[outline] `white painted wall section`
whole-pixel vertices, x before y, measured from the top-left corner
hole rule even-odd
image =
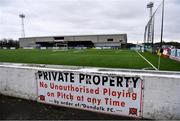
[[[0,93],[11,96],[27,99],[34,100],[38,99],[37,98],[37,88],[36,80],[34,74],[37,71],[32,69],[14,68],[4,67],[0,67]]]
[[[180,119],[180,82],[180,78],[175,78],[159,77],[161,78],[154,77],[150,77],[146,76],[148,77],[144,77],[145,82],[144,85],[144,99],[143,112],[143,116],[146,117],[154,119]]]
[[[138,70],[114,69],[92,68],[73,67],[67,66],[51,66],[47,65],[43,67],[39,67],[43,65],[37,65],[15,64],[0,64],[0,93],[6,95],[22,98],[32,100],[37,100],[37,83],[35,77],[35,73],[39,70],[66,70],[74,72],[91,73],[114,74],[137,76],[141,77],[143,80],[143,106],[142,104],[143,110],[143,117],[145,118],[156,119],[180,119],[180,72],[167,72]]]

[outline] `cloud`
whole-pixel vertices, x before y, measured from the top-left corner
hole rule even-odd
[[[0,10],[0,18],[1,16],[0,25],[1,30],[0,33],[1,38],[13,38],[18,39],[21,34],[21,22],[19,16],[18,18],[19,13],[23,13],[26,15],[25,22],[25,31],[27,36],[47,36],[52,35],[85,34],[92,34],[115,33],[128,33],[128,39],[130,42],[142,41],[143,39],[144,28],[148,20],[149,11],[146,7],[146,4],[151,0],[87,0],[37,0],[39,1],[31,0],[1,0]],[[179,20],[180,18],[178,14],[179,8],[179,4],[178,0],[173,0],[167,2],[166,6],[165,25],[164,29],[165,33],[164,37],[168,40],[174,39],[175,40],[180,40],[179,31]],[[155,8],[162,2],[157,0],[153,2],[156,4],[154,8]],[[160,18],[156,20],[160,22]],[[159,14],[160,17],[160,11]]]

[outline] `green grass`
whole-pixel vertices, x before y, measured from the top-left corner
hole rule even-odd
[[[44,64],[65,65],[84,66],[99,67],[118,68],[122,68],[141,69],[151,67],[148,63],[141,58],[136,52],[128,50],[96,50],[92,49],[88,50],[73,50],[63,51],[43,50],[24,50],[21,49],[17,50],[0,50],[0,62],[6,62],[25,63]],[[180,71],[180,64],[179,62],[168,59],[162,59],[161,64],[161,68],[159,69],[166,70]],[[151,53],[141,53],[143,56],[147,58],[150,62],[157,67],[157,64],[158,56],[150,54]]]
[[[180,71],[180,62],[167,58],[165,58],[161,57],[160,60],[160,70],[175,71]],[[156,67],[158,67],[158,62],[159,56],[151,54],[152,53],[147,52],[145,53],[141,53],[147,60],[148,58],[148,62],[149,61]]]

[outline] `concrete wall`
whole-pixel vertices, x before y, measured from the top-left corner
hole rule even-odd
[[[54,41],[54,38],[52,37],[37,37],[39,38],[35,38],[36,42],[50,42]]]
[[[97,42],[108,42],[107,39],[112,38],[113,39],[113,43],[114,42],[124,43],[124,45],[127,41],[125,36],[123,35],[107,36],[106,35],[102,36],[99,36],[99,41]],[[111,43],[110,41],[109,43]]]
[[[28,69],[12,67],[11,68],[7,67],[0,67],[0,93],[11,96],[23,98],[32,100],[36,100],[37,96],[36,91],[37,93],[36,84],[36,80],[34,74],[37,71],[33,69]]]
[[[94,44],[96,45],[94,46],[99,47],[108,47],[117,46],[121,47],[121,43],[117,42],[99,42]]]
[[[24,38],[20,38],[19,41],[20,47],[25,47],[30,46],[35,47],[36,43],[35,45],[35,39],[33,38],[28,38],[25,40]]]
[[[149,117],[155,119],[180,119],[180,82],[179,73],[178,78],[168,77],[147,77],[149,76],[144,77],[145,82],[144,91],[144,97],[143,116],[145,117]]]
[[[75,72],[98,73],[119,74],[135,76],[140,76],[143,80],[143,116],[144,118],[159,119],[180,119],[180,72],[164,72],[150,71],[132,70],[120,69],[122,70],[116,69],[93,68],[72,67],[70,66],[61,66],[51,65],[53,66],[47,65],[35,65],[15,64],[1,63],[0,66],[0,93],[7,95],[23,98],[32,100],[36,100],[37,98],[37,83],[35,77],[35,73],[39,70],[70,70]]]
[[[20,47],[28,47],[26,46],[36,47],[36,42],[49,42],[54,41],[54,38],[52,37],[40,37],[36,38],[21,38],[19,39]]]
[[[74,41],[92,41],[93,43],[98,41],[98,37],[96,36],[74,36]]]
[[[67,35],[65,38],[64,36],[64,40],[69,41],[75,41],[75,38],[73,36],[69,37],[71,36],[68,37]]]

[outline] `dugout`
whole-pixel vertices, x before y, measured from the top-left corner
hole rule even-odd
[[[65,47],[67,46],[67,43],[63,42],[36,42],[36,46],[37,45],[36,47]]]
[[[87,47],[91,48],[95,46],[94,45],[92,41],[71,41],[67,42],[68,47]]]

